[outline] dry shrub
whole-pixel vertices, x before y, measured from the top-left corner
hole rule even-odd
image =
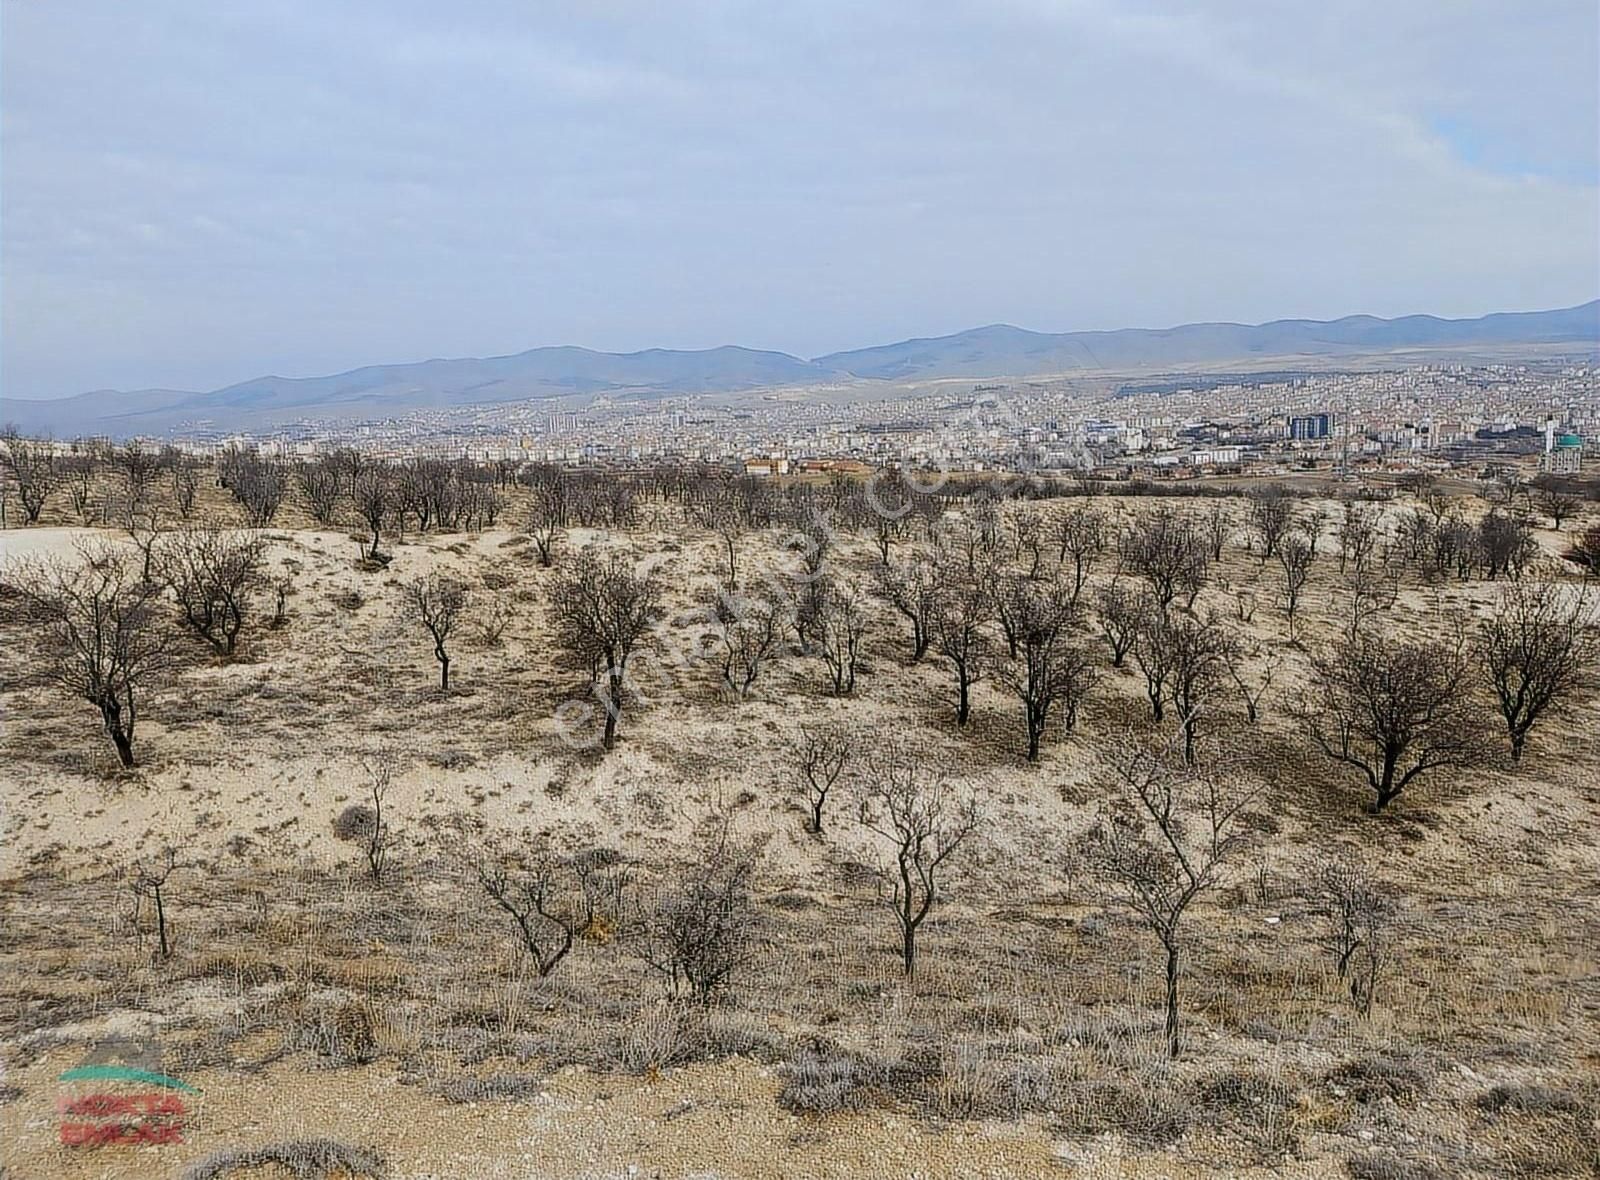
[[[354,841],[365,840],[371,832],[376,817],[372,808],[363,804],[351,804],[342,810],[333,822],[333,833],[340,841]]]
[[[1350,1176],[1355,1180],[1451,1180],[1452,1174],[1424,1160],[1412,1159],[1384,1153],[1368,1153],[1348,1158],[1346,1166]]]
[[[546,1089],[546,1080],[543,1074],[497,1073],[485,1077],[469,1076],[459,1077],[433,1087],[432,1091],[452,1103],[495,1101],[522,1102],[536,1097]]]
[[[1330,1085],[1343,1088],[1359,1103],[1372,1103],[1388,1098],[1396,1101],[1413,1097],[1422,1090],[1429,1078],[1429,1073],[1413,1059],[1384,1054],[1348,1061],[1330,1072],[1326,1079]]]
[[[1076,1079],[1058,1088],[1057,1101],[1061,1131],[1071,1136],[1089,1137],[1116,1130],[1142,1145],[1159,1146],[1172,1143],[1184,1134],[1193,1119],[1193,1112],[1187,1100],[1157,1080],[1146,1086],[1115,1078]]]
[[[227,1149],[213,1154],[196,1163],[182,1174],[182,1180],[214,1180],[238,1171],[274,1167],[286,1172],[297,1180],[331,1180],[335,1177],[364,1178],[368,1180],[382,1180],[387,1174],[386,1160],[372,1149],[353,1147],[328,1138],[281,1142],[256,1148]]]
[[[776,1100],[782,1108],[793,1112],[823,1115],[841,1111],[862,1109],[871,1103],[874,1090],[881,1084],[884,1072],[880,1063],[824,1043],[818,1043],[801,1049],[779,1071],[784,1083]]]

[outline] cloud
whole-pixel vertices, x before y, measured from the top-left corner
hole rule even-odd
[[[215,386],[263,372],[309,373],[425,355],[502,353],[551,342],[622,348],[740,343],[810,353],[1004,320],[1049,329],[1421,310],[1452,314],[1579,302],[1597,294],[1597,14],[1592,4],[1289,3],[937,2],[531,6],[512,0],[441,6],[403,0],[241,5],[91,0],[76,5],[8,5],[0,86],[4,141],[3,383],[18,397],[113,385]]]

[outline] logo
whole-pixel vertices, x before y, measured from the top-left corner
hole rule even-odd
[[[95,1147],[113,1144],[162,1145],[183,1143],[190,1106],[200,1091],[187,1083],[160,1071],[160,1048],[155,1042],[118,1038],[96,1043],[80,1065],[59,1075],[58,1084],[63,1088],[57,1100],[60,1144],[71,1147]]]

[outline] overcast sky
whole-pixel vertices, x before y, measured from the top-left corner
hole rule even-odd
[[[1451,316],[1577,304],[1600,290],[1600,53],[1595,0],[1235,0],[985,0],[771,4],[495,0],[0,0],[2,393],[22,397],[153,386],[206,389],[265,373],[306,376],[377,362],[502,353],[564,342],[611,350],[738,343],[807,355],[1002,321],[1043,330],[1426,311]]]

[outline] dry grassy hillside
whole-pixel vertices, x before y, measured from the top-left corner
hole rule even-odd
[[[1320,753],[1293,707],[1312,686],[1313,660],[1344,643],[1350,576],[1339,572],[1336,500],[1295,499],[1294,514],[1327,514],[1289,632],[1281,560],[1263,560],[1238,497],[1178,506],[1198,519],[1216,502],[1232,515],[1220,558],[1168,608],[1175,619],[1214,620],[1261,712],[1253,723],[1230,671],[1201,692],[1199,768],[1244,803],[1219,873],[1182,919],[1180,1055],[1163,1042],[1164,954],[1096,853],[1096,826],[1114,820],[1130,742],[1175,761],[1176,711],[1154,723],[1136,656],[1115,669],[1096,617],[1102,589],[1146,585],[1110,541],[1092,560],[1070,633],[1098,675],[1068,733],[1058,706],[1030,763],[1020,701],[1003,682],[1005,638],[987,622],[995,669],[973,686],[971,722],[956,725],[954,679],[938,647],[911,661],[912,627],[873,590],[882,557],[871,528],[838,531],[826,557],[833,576],[859,582],[864,623],[853,692],[843,695],[787,628],[742,700],[692,645],[723,572],[724,540],[675,499],[646,500],[628,529],[568,526],[548,567],[525,532],[533,493],[513,486],[495,526],[476,533],[385,529],[384,562],[364,561],[361,525],[317,526],[297,492],[270,522],[237,651],[229,658],[178,632],[173,665],[140,691],[134,768],[122,769],[95,710],[54,683],[48,628],[14,591],[36,558],[74,555],[90,536],[139,554],[126,532],[74,525],[54,503],[35,527],[5,531],[0,670],[5,841],[0,1014],[6,1048],[0,1153],[7,1177],[342,1175],[485,1177],[1340,1176],[1370,1179],[1592,1175],[1599,1161],[1600,702],[1586,674],[1562,711],[1539,720],[1516,764],[1484,683],[1469,677],[1492,752],[1422,775],[1377,814],[1363,778]],[[657,572],[662,594],[610,752],[573,743],[570,701],[594,701],[588,669],[565,657],[551,595],[585,550],[625,552]],[[180,1145],[61,1147],[58,1076],[115,1036],[154,1038],[163,1069],[203,1092]],[[977,827],[941,866],[912,979],[903,975],[890,845],[859,819],[860,801],[886,754],[977,804]],[[605,872],[598,913],[544,977],[481,879],[534,837]],[[661,906],[726,870],[739,861],[737,945],[726,987],[673,998],[657,959]],[[1394,591],[1368,623],[1384,636],[1476,635],[1510,578],[1432,576],[1397,555]],[[1337,860],[1362,873],[1386,902],[1369,1007],[1336,972],[1318,873]],[[1053,541],[1035,566],[1026,540],[1086,500],[1007,501],[979,580],[1058,576]],[[849,735],[852,756],[815,835],[797,761],[808,734],[827,722]],[[407,587],[432,574],[466,587],[446,689]],[[733,528],[744,590],[793,580],[788,527]],[[1537,530],[1522,580],[1580,589],[1578,568],[1559,561],[1572,524]],[[1092,498],[1109,532],[1143,533],[1168,500]],[[205,479],[192,518],[244,523],[227,492]],[[933,552],[932,530],[907,526],[888,542],[896,567]],[[376,880],[367,856],[375,780],[388,859]],[[563,915],[582,903],[570,861],[550,861]],[[287,1163],[218,1154],[318,1138]],[[1378,505],[1393,545],[1409,499]],[[163,955],[151,884],[171,851],[162,893]],[[941,529],[978,515],[952,505]]]

